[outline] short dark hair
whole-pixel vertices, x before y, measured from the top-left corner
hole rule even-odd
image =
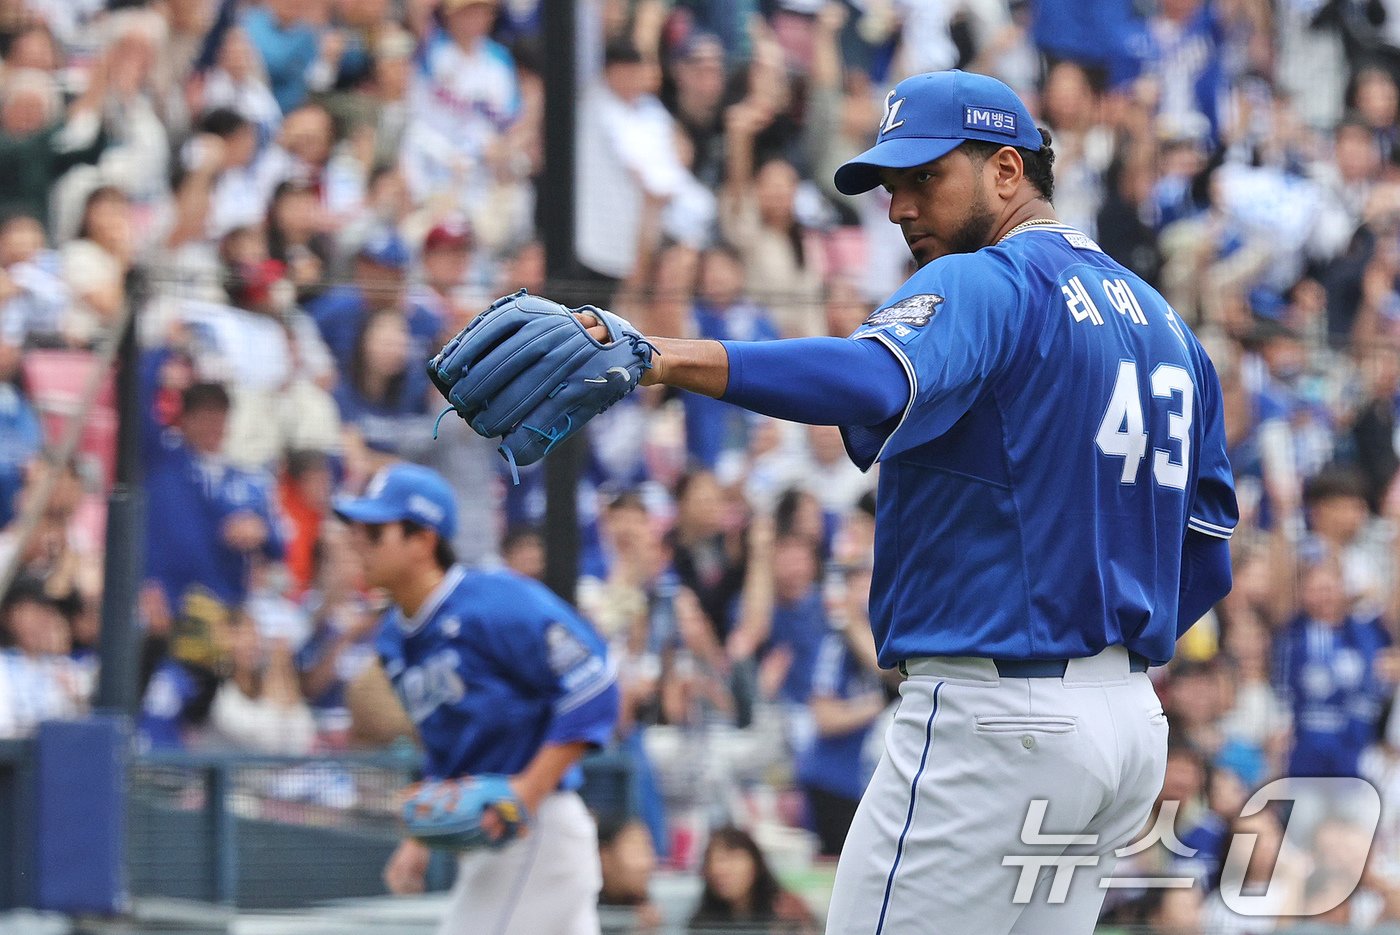
[[[199,120],[197,126],[199,132],[209,133],[226,139],[236,133],[253,125],[246,117],[231,108],[221,107],[206,112]]]
[[[1366,500],[1367,487],[1364,477],[1352,467],[1334,466],[1325,467],[1314,476],[1305,482],[1302,493],[1305,506],[1311,507],[1324,500],[1343,498]]]
[[[1039,150],[1033,151],[1024,147],[1014,147],[1021,157],[1024,165],[1025,176],[1047,201],[1053,201],[1054,182],[1053,171],[1055,157],[1050,132],[1043,128],[1038,128],[1042,139],[1042,144]],[[1004,144],[979,140],[968,140],[960,145],[970,158],[983,163],[1002,148]]]
[[[231,407],[231,399],[229,393],[222,384],[210,382],[194,383],[182,392],[182,411],[188,413],[203,409],[218,409],[227,412]]]
[[[445,571],[452,567],[456,562],[455,550],[449,540],[435,530],[410,520],[401,520],[399,524],[405,537],[420,532],[433,532],[436,537],[434,552],[434,560],[440,570]]]

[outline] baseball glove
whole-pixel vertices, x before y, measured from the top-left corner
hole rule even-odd
[[[424,782],[410,788],[403,812],[409,835],[432,848],[459,851],[488,847],[500,847],[519,836],[529,824],[529,816],[504,775],[483,774],[478,776]],[[503,832],[493,838],[481,821],[489,808],[497,814]]]
[[[534,462],[634,389],[650,366],[655,349],[630,323],[610,312],[590,306],[573,309],[523,291],[499,299],[478,316],[428,363],[428,376],[450,405],[480,436],[501,438],[500,451],[513,468]],[[604,344],[591,337],[575,316],[576,312],[590,312],[609,332]]]

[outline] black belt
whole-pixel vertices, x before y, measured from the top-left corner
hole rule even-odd
[[[1000,677],[1007,678],[1050,678],[1063,677],[1066,673],[1069,660],[1020,660],[992,659]],[[1145,673],[1148,669],[1148,660],[1143,655],[1129,651],[1130,672]]]

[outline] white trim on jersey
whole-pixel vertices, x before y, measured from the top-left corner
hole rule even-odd
[[[609,653],[607,659],[607,667],[601,680],[589,684],[584,688],[562,697],[556,704],[553,712],[557,715],[565,714],[577,708],[596,697],[617,681],[618,666],[617,661],[613,654]]]
[[[893,437],[904,423],[912,410],[918,395],[917,374],[911,362],[898,345],[879,332],[873,332],[868,334],[858,336],[856,340],[871,339],[876,340],[891,351],[904,368],[910,387],[910,393],[908,402],[896,425],[886,436],[874,458],[874,462],[878,463]]]
[[[1191,515],[1188,519],[1188,527],[1200,533],[1227,540],[1231,538],[1233,533],[1233,528],[1223,526],[1206,521]]]
[[[433,590],[413,618],[406,619],[400,615],[399,627],[405,636],[410,636],[420,631],[436,613],[445,599],[462,581],[467,570],[461,565],[454,565],[448,569],[439,585]]]

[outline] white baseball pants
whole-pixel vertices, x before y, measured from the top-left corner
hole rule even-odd
[[[554,793],[542,803],[527,835],[498,850],[475,851],[462,855],[446,914],[437,935],[598,935],[601,928],[596,904],[602,884],[596,827],[581,798],[574,792]]]
[[[896,716],[886,735],[885,751],[857,812],[839,861],[826,935],[1012,935],[1090,935],[1107,891],[1099,885],[1114,869],[1114,852],[1141,832],[1164,779],[1168,728],[1162,709],[1147,674],[1131,672],[1125,649],[1113,647],[1094,657],[1070,661],[1063,678],[1000,678],[990,659],[944,657],[910,660]],[[1023,858],[1075,857],[1058,869]],[[1092,835],[1092,843],[1042,838]]]

